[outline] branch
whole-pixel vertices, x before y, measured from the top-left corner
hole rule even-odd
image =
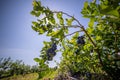
[[[66,26],[68,25],[61,26],[59,24],[57,28],[65,27],[66,28],[79,28],[81,26],[76,25]]]
[[[79,21],[80,20],[78,20],[72,16],[64,12],[60,11],[53,11],[53,13],[61,13],[66,15],[66,16],[74,18],[74,19],[78,24],[79,26],[77,27],[79,27],[83,30],[90,40],[94,46],[95,48],[96,46],[96,45],[93,41],[90,36],[87,32],[84,27]]]
[[[52,13],[61,13],[69,17],[74,18],[74,19],[78,24],[81,29],[82,29],[89,39],[95,48],[97,47],[97,46],[92,39],[84,27],[79,21],[80,20],[78,20],[72,16],[67,13],[60,11],[55,11]],[[99,51],[99,49],[96,49],[97,54],[98,52],[98,57],[100,61],[100,63],[103,67],[104,65],[102,61],[101,56],[101,55]]]
[[[65,26],[63,27],[74,28],[79,28],[81,26],[76,25],[72,25],[70,26]]]
[[[76,31],[67,35],[65,35],[65,37],[70,36],[78,32],[83,32],[81,31]]]
[[[74,17],[64,12],[60,11],[53,11],[53,13],[61,13],[67,15],[69,17],[73,17],[74,19]]]

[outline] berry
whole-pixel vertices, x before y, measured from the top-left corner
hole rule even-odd
[[[50,47],[47,51],[47,54],[48,60],[52,60],[50,59],[53,58],[56,54],[55,50],[57,49],[56,43],[53,43],[51,47],[51,49]]]
[[[85,44],[84,37],[85,36],[79,36],[77,40],[77,43],[80,44]]]

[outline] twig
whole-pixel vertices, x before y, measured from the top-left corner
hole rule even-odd
[[[65,37],[70,36],[78,32],[83,32],[81,31],[76,31],[67,35],[65,35]]]
[[[61,26],[59,24],[57,28],[65,27],[68,28],[79,28],[81,26],[76,25],[66,26],[68,25]]]
[[[53,13],[61,13],[67,15],[69,17],[73,17],[74,19],[74,17],[64,12],[60,11],[53,11]]]
[[[76,25],[72,25],[70,26],[65,26],[63,27],[74,28],[79,28],[81,26]]]

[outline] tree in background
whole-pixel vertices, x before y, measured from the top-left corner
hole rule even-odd
[[[110,76],[112,80],[120,80],[119,72],[120,72],[120,22],[120,1],[118,0],[99,0],[99,4],[96,0],[91,1],[93,2],[88,2],[86,1],[82,10],[81,13],[85,18],[89,18],[90,20],[88,24],[88,27],[86,28],[80,23],[78,19],[73,16],[69,15],[69,14],[62,11],[53,11],[48,8],[43,6],[40,1],[33,1],[33,9],[31,12],[31,14],[38,18],[37,21],[33,21],[32,29],[39,33],[40,35],[43,34],[51,38],[51,41],[49,42],[44,41],[44,46],[41,51],[40,58],[35,58],[41,68],[46,68],[43,66],[47,65],[48,61],[54,60],[53,59],[53,57],[58,53],[56,52],[60,52],[62,53],[62,57],[61,62],[59,66],[60,72],[61,70],[65,74],[69,71],[73,77],[78,72],[90,72],[106,74]],[[68,30],[71,28],[76,28],[79,30],[72,33]],[[71,36],[70,39],[66,37]],[[73,23],[77,23],[74,26]],[[81,34],[82,31],[85,34]],[[60,46],[59,47],[59,48],[56,47]]]
[[[21,60],[17,60],[15,61],[11,60],[10,56],[9,58],[0,58],[0,79],[11,76],[18,75],[24,75],[30,73],[35,73],[39,71],[39,67],[36,65],[32,66],[24,64],[25,63]]]

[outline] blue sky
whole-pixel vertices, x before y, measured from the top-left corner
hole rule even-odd
[[[37,19],[29,13],[32,9],[32,0],[0,0],[0,58],[3,57],[10,57],[14,60],[18,59],[21,60],[27,64],[32,65],[36,64],[33,58],[38,57],[39,57],[41,48],[43,47],[43,43],[41,43],[45,40],[49,40],[48,39],[47,37],[43,35],[39,35],[34,31],[33,31],[31,27],[32,23],[31,22]],[[83,6],[83,2],[86,0],[41,0],[43,5],[47,6],[51,9],[53,10],[62,11],[69,13],[70,15],[74,15],[84,26],[88,26],[87,25],[88,20],[81,17],[83,16],[80,13],[81,10]],[[55,58],[55,60],[59,61],[60,54],[58,54]],[[51,62],[50,66],[54,66],[56,64],[52,62]]]

